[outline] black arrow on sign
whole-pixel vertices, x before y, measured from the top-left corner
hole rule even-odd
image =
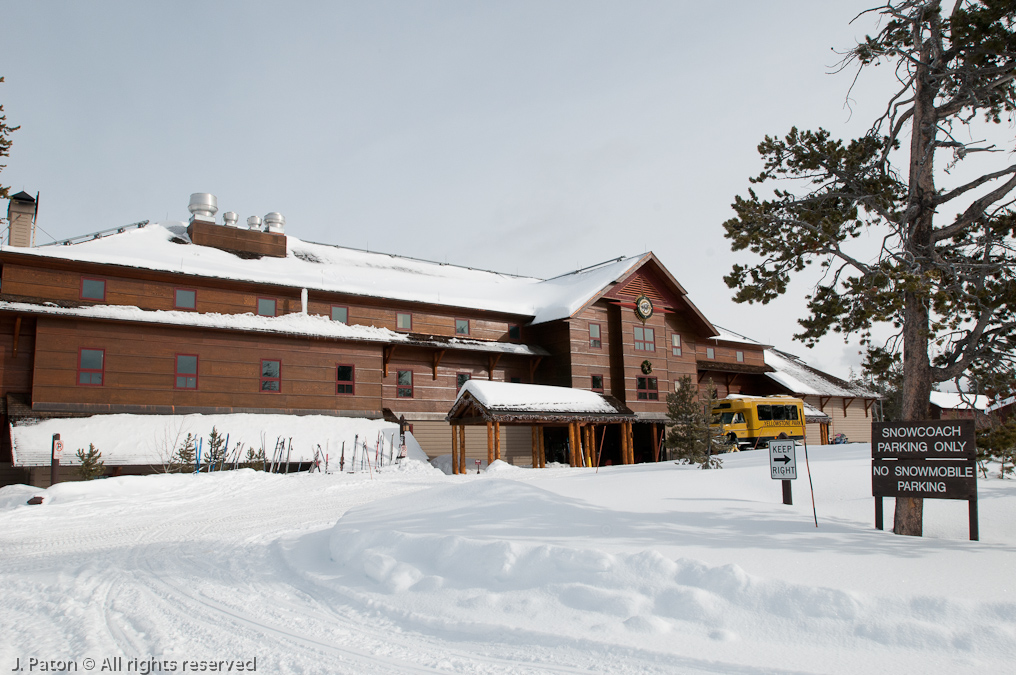
[[[789,457],[790,456],[780,456],[782,457],[777,457],[772,460],[774,462],[782,462],[785,464],[789,463],[791,461]]]

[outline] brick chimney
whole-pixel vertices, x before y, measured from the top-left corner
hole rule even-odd
[[[37,200],[23,191],[10,197],[7,216],[9,223],[9,245],[21,247],[31,247],[35,245],[35,220],[37,212]]]

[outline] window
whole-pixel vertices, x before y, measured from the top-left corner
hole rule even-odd
[[[174,289],[174,309],[190,309],[192,310],[196,308],[196,291],[188,289]]]
[[[276,300],[272,298],[257,298],[257,314],[261,316],[268,316],[272,317],[276,316]]]
[[[281,392],[281,362],[277,360],[271,360],[261,359],[260,391],[265,392]]]
[[[98,349],[79,349],[78,384],[83,385],[98,386],[102,386],[104,382],[104,350]]]
[[[331,320],[344,324],[348,323],[348,308],[343,306],[337,306],[333,305],[331,308]]]
[[[637,400],[659,400],[658,387],[658,380],[654,377],[637,377]]]
[[[682,347],[681,336],[678,334],[672,334],[671,338],[672,346],[672,354],[675,356],[682,356]]]
[[[470,335],[470,327],[468,319],[455,319],[455,335]]]
[[[410,331],[412,328],[412,314],[399,312],[397,315],[397,329],[400,330]]]
[[[785,407],[787,408],[786,417],[787,420],[798,421],[799,419],[798,413],[798,409],[796,405],[789,405]]]
[[[336,368],[336,394],[345,394],[350,395],[354,394],[354,383],[355,369],[353,365],[345,364],[339,364]]]
[[[636,326],[634,329],[634,348],[638,351],[655,351],[655,344],[654,329]]]
[[[757,414],[758,420],[763,421],[769,421],[773,420],[772,407],[771,405],[758,405],[757,410]]]
[[[413,398],[414,394],[413,377],[413,372],[410,370],[399,370],[397,373],[397,398]]]
[[[598,349],[602,347],[600,325],[595,323],[589,323],[589,343],[591,348],[596,348]]]
[[[591,390],[597,392],[602,393],[604,390],[604,384],[603,375],[591,375]]]
[[[714,348],[710,347],[708,347],[706,351],[707,353],[707,358],[710,359],[714,359],[715,357],[715,352]]]
[[[457,391],[461,389],[464,384],[471,379],[471,375],[468,373],[457,373],[456,378],[456,385]]]
[[[744,352],[742,351],[736,351],[736,361],[739,362],[743,363],[744,361]]]
[[[509,324],[508,331],[508,338],[512,340],[521,340],[521,330],[519,325],[515,324]]]
[[[82,277],[81,282],[80,295],[79,299],[105,301],[105,280],[101,279],[86,278]]]
[[[177,354],[176,359],[175,382],[175,388],[180,389],[197,389],[198,383],[198,355],[191,355]]]

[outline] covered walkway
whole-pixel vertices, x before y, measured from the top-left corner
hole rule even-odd
[[[563,427],[567,432],[565,457],[571,466],[595,466],[599,464],[608,426],[619,427],[622,464],[634,464],[633,439],[633,424],[638,417],[616,398],[595,392],[563,387],[471,380],[464,384],[446,418],[452,429],[453,473],[465,473],[465,426],[485,425],[487,429],[487,452],[488,464],[501,458],[501,425],[531,426],[532,430],[532,466],[543,468],[547,462],[546,429]]]

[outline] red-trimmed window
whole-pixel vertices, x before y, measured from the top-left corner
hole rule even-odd
[[[396,317],[396,326],[397,330],[410,331],[412,330],[412,314],[404,312],[397,312]]]
[[[176,362],[175,379],[175,388],[180,389],[198,389],[198,355],[178,354],[175,357]]]
[[[348,308],[344,306],[331,305],[331,320],[341,323],[346,324],[348,323]]]
[[[351,364],[337,364],[336,369],[336,394],[353,395],[355,392],[355,367]]]
[[[604,380],[603,375],[599,374],[591,375],[591,390],[595,392],[603,393],[604,389]]]
[[[397,398],[414,398],[413,371],[409,370],[399,370],[397,373]]]
[[[589,341],[590,347],[598,349],[602,348],[601,331],[601,326],[597,323],[589,323]]]
[[[680,334],[672,334],[671,338],[672,346],[672,354],[675,356],[682,356],[682,342]]]
[[[267,316],[272,317],[276,316],[277,310],[277,302],[275,298],[257,297],[257,314],[261,316]]]
[[[636,351],[655,351],[655,340],[654,329],[644,327],[634,326],[634,347]]]
[[[79,350],[77,383],[80,385],[91,386],[102,386],[104,383],[104,350],[100,349],[91,349],[83,348]]]
[[[521,340],[521,327],[517,324],[509,324],[508,329],[508,338],[511,340]]]
[[[461,390],[462,386],[471,379],[471,373],[456,373],[456,389],[457,391]]]
[[[281,361],[277,360],[262,359],[260,363],[260,391],[265,392],[281,392]]]
[[[174,308],[180,310],[192,310],[196,309],[196,290],[177,288],[174,291]]]
[[[455,319],[455,335],[464,335],[468,336],[470,333],[470,321],[467,319]]]
[[[82,277],[80,288],[80,299],[86,300],[105,301],[106,297],[106,280],[94,278]]]
[[[637,400],[659,400],[658,385],[658,381],[656,377],[637,377]]]

